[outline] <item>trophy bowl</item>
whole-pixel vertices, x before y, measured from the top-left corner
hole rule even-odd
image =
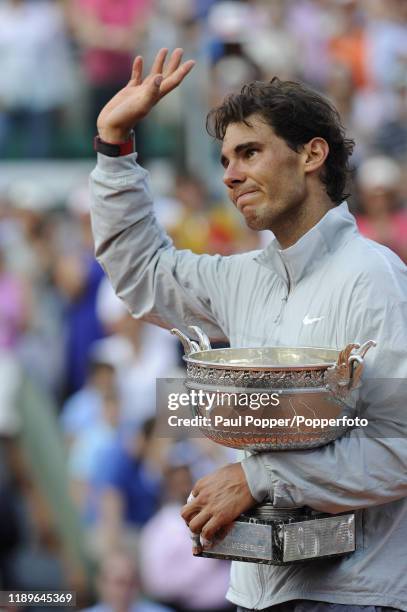
[[[355,343],[348,344],[343,350],[311,347],[281,347],[233,348],[212,349],[208,337],[198,326],[190,326],[199,341],[191,340],[177,329],[171,330],[181,341],[185,352],[184,359],[186,363],[186,386],[190,393],[194,392],[200,401],[191,404],[193,414],[200,418],[200,429],[206,437],[221,445],[255,452],[279,450],[308,449],[324,445],[344,434],[357,414],[356,390],[359,386],[366,352],[377,344],[371,339],[362,345]]]

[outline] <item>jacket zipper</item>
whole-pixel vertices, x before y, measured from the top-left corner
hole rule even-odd
[[[281,298],[281,304],[280,309],[278,313],[273,322],[276,324],[280,324],[280,323],[282,319],[283,312],[287,302],[288,298],[288,293],[286,296]]]
[[[288,299],[295,285],[292,283],[291,278],[288,267],[282,257],[282,261],[287,275],[287,283],[286,294],[281,299],[281,303],[280,308],[278,313],[274,319],[274,324],[280,326],[283,318],[284,311],[288,301]],[[258,571],[258,575],[260,586],[260,590],[259,597],[254,607],[260,607],[261,603],[265,597],[266,589],[265,566],[259,563],[257,567]]]
[[[289,268],[282,257],[282,262],[284,266],[286,272],[287,278],[287,287],[285,296],[281,298],[281,304],[280,309],[278,313],[273,322],[277,325],[281,324],[283,317],[284,310],[287,304],[288,299],[294,287],[294,285],[291,279]]]

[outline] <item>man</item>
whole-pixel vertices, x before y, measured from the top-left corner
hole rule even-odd
[[[194,498],[181,512],[191,529],[207,540],[242,513],[268,497],[276,507],[309,507],[331,513],[357,510],[357,551],[346,557],[279,567],[234,562],[228,599],[242,607],[257,610],[279,605],[287,611],[347,606],[387,606],[407,611],[407,562],[403,543],[407,533],[407,446],[404,437],[406,395],[401,384],[407,373],[407,278],[405,266],[391,251],[361,237],[345,203],[341,204],[352,143],[345,139],[338,115],[324,99],[302,85],[277,81],[247,85],[240,94],[230,97],[208,117],[216,135],[222,140],[222,162],[230,198],[253,230],[272,229],[274,238],[266,250],[227,257],[200,255],[175,250],[154,219],[146,172],[137,166],[133,154],[113,158],[108,155],[132,153],[128,138],[131,127],[150,111],[151,107],[181,82],[194,65],[191,61],[181,64],[182,50],[175,50],[165,67],[166,49],[159,51],[148,78],[142,80],[142,58],[135,59],[131,81],[101,112],[98,122],[101,154],[92,178],[94,196],[93,221],[97,255],[116,289],[134,315],[168,327],[175,326],[187,332],[187,325],[198,324],[214,339],[228,338],[232,346],[286,345],[334,347],[340,349],[354,341],[376,340],[379,346],[366,357],[366,378],[372,381],[362,387],[365,415],[378,435],[367,436],[359,427],[326,447],[306,451],[270,452],[246,457],[198,481],[193,489]],[[395,380],[389,391],[377,377]]]
[[[98,569],[97,584],[97,588],[99,595],[99,601],[94,605],[88,608],[83,609],[82,612],[171,612],[170,608],[151,602],[142,598],[141,593],[141,586],[139,574],[135,559],[130,556],[126,551],[120,549],[109,552]]]

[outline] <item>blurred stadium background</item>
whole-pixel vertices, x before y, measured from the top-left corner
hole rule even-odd
[[[93,256],[87,178],[95,162],[92,146],[96,117],[103,104],[126,82],[134,54],[144,54],[147,65],[159,47],[183,46],[187,58],[197,59],[197,66],[181,88],[166,99],[136,131],[141,161],[150,171],[160,219],[181,249],[226,254],[261,247],[269,238],[249,232],[227,202],[221,180],[217,147],[205,133],[205,113],[229,92],[254,79],[268,80],[274,76],[303,80],[328,96],[340,111],[349,134],[356,140],[351,205],[363,233],[387,245],[407,261],[407,1],[399,0],[0,0],[0,589],[75,589],[78,609],[99,604],[98,610],[173,610],[177,612],[226,611],[227,563],[191,558],[189,537],[178,514],[194,480],[230,459],[221,449],[202,440],[168,440],[155,435],[155,379],[180,374],[180,348],[168,333],[133,320],[113,294]]]

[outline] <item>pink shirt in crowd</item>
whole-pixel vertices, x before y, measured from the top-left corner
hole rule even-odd
[[[407,262],[407,213],[403,210],[392,214],[388,220],[388,224],[382,229],[367,216],[363,215],[357,215],[356,218],[359,230],[366,237],[381,243],[390,248],[399,255],[400,258]]]
[[[103,25],[115,27],[131,27],[139,20],[141,24],[145,19],[151,5],[151,0],[77,0],[77,10],[91,16]],[[100,85],[127,81],[131,70],[134,53],[120,52],[108,49],[98,48],[87,48],[84,53],[84,63],[87,76],[93,84]],[[135,49],[139,42],[135,39]]]
[[[20,332],[23,319],[23,294],[22,287],[18,280],[13,276],[7,273],[2,273],[0,276],[0,348],[7,349],[12,349],[15,345]]]

